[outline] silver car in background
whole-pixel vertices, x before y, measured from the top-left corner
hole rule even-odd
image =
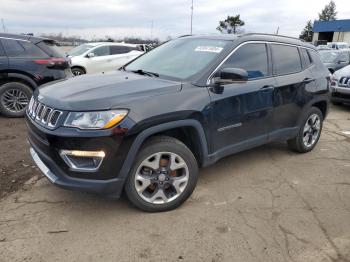
[[[349,103],[350,105],[350,65],[344,67],[333,74],[331,85],[332,94],[331,99],[332,103],[337,105],[345,103]]]

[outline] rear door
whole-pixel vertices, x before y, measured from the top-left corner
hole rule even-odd
[[[315,90],[315,86],[314,79],[309,69],[303,69],[301,55],[297,46],[275,43],[277,44],[269,44],[272,53],[273,71],[276,81],[276,85],[273,97],[274,101],[273,122],[272,129],[270,135],[270,139],[286,138],[288,136],[295,133],[297,127],[297,123],[304,105],[307,103],[308,99]]]

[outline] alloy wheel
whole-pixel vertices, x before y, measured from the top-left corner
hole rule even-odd
[[[321,124],[321,120],[318,114],[312,114],[308,119],[305,124],[303,132],[303,140],[304,146],[308,148],[313,146],[316,142],[320,134]]]
[[[185,161],[177,154],[170,152],[159,152],[150,156],[143,160],[137,169],[134,181],[136,191],[140,197],[148,203],[159,204],[169,203],[177,198],[183,193],[187,186],[189,178],[189,169]]]
[[[27,95],[22,91],[18,89],[10,89],[8,90],[2,94],[1,98],[1,102],[4,107],[5,108],[9,111],[14,112],[22,112],[27,106],[29,102],[29,99]]]

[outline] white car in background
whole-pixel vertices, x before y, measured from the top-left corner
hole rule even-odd
[[[145,52],[141,51],[138,45],[126,44],[122,43],[106,42],[99,42],[95,43],[90,43],[84,44],[70,50],[67,54],[71,59],[71,67],[72,73],[76,76],[84,74],[97,73],[112,71],[117,69],[144,53]]]

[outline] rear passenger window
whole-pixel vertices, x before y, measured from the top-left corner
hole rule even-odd
[[[309,67],[312,63],[312,62],[308,53],[306,49],[304,48],[300,48],[301,54],[303,59],[304,67],[305,68]]]
[[[19,55],[25,51],[24,47],[19,43],[20,42],[15,40],[9,39],[2,39],[1,41],[6,52],[7,56],[11,57],[15,57]]]
[[[111,49],[111,54],[113,55],[118,54],[122,54],[127,53],[131,50],[128,50],[128,48],[123,46],[112,46],[110,47]]]
[[[20,57],[26,58],[28,57],[41,58],[45,58],[49,56],[42,50],[37,46],[30,42],[19,41],[21,42],[18,43],[26,50],[18,55]]]
[[[246,70],[248,73],[248,78],[251,79],[268,76],[268,60],[266,46],[265,44],[246,44],[233,53],[225,62],[221,68],[238,68]]]
[[[272,51],[273,63],[274,73],[277,75],[281,75],[299,72],[302,69],[300,57],[297,47],[282,45],[272,44],[271,47]]]

